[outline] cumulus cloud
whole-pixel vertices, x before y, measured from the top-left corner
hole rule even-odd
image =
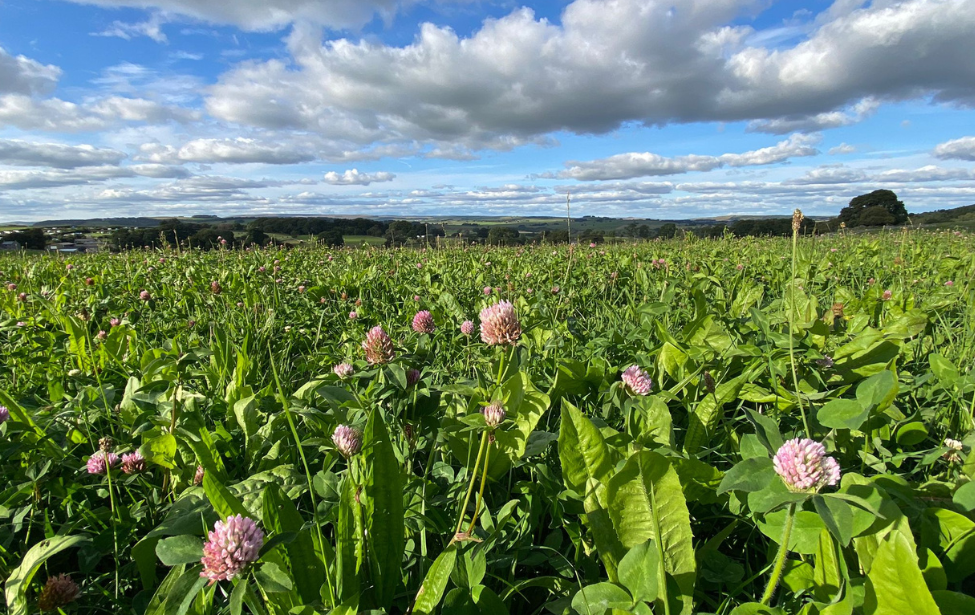
[[[954,159],[971,161],[975,161],[975,136],[966,136],[939,144],[934,149],[934,156],[940,159]]]
[[[826,166],[811,170],[802,176],[781,182],[786,186],[867,183],[882,186],[886,184],[907,184],[931,182],[968,181],[975,179],[975,171],[963,168],[946,168],[933,165],[928,165],[915,169],[891,169],[871,173],[865,170],[849,168],[844,166]]]
[[[372,183],[389,182],[395,178],[395,174],[389,172],[361,173],[356,169],[345,170],[341,175],[334,171],[326,173],[323,178],[325,182],[332,185],[357,185],[366,186]]]
[[[21,55],[15,56],[0,48],[0,94],[8,93],[23,94],[42,94],[47,93],[54,89],[61,75],[61,71],[58,67],[41,63]]]
[[[296,27],[288,40],[294,63],[277,60],[245,63],[223,75],[207,97],[207,110],[220,119],[257,127],[302,129],[362,143],[415,140],[459,144],[473,150],[492,148],[500,135],[526,139],[563,130],[579,133],[604,133],[629,122],[657,125],[678,122],[756,120],[751,129],[776,133],[817,130],[851,123],[869,115],[880,102],[927,96],[960,104],[975,103],[975,61],[970,34],[975,28],[975,0],[914,0],[853,5],[828,13],[810,26],[809,36],[790,47],[750,46],[750,28],[727,25],[744,12],[763,5],[756,0],[679,0],[675,2],[575,0],[565,8],[558,25],[535,16],[527,7],[488,21],[468,37],[432,24],[423,24],[413,43],[401,47],[342,39],[321,44],[318,30]]]
[[[90,145],[68,145],[57,143],[38,143],[20,140],[0,139],[0,163],[19,166],[39,166],[66,169],[88,166],[117,164],[126,157],[125,153],[110,149],[96,148]]]
[[[561,178],[568,178],[586,181],[601,180],[628,179],[645,176],[663,176],[713,170],[722,167],[739,167],[764,165],[787,161],[789,158],[811,156],[819,153],[815,146],[821,139],[821,135],[810,135],[797,134],[772,146],[742,153],[729,153],[718,156],[692,155],[666,157],[647,152],[618,154],[606,158],[583,162],[571,161],[566,163],[567,169],[556,175]]]

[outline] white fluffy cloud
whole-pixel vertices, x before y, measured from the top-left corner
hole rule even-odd
[[[942,159],[957,159],[962,160],[975,161],[975,136],[967,136],[939,144],[935,147],[934,152],[935,157]]]
[[[368,41],[332,40],[321,46],[319,31],[298,26],[288,40],[294,64],[278,60],[244,64],[222,76],[206,100],[209,112],[220,119],[258,127],[312,130],[328,136],[361,142],[418,140],[459,144],[475,149],[493,147],[502,136],[528,139],[561,130],[602,134],[630,121],[653,125],[677,122],[757,120],[752,129],[770,132],[805,131],[848,124],[869,115],[880,101],[928,96],[961,104],[975,103],[975,62],[970,33],[975,30],[975,0],[914,0],[850,5],[821,19],[806,39],[792,47],[772,49],[748,45],[750,28],[726,25],[743,12],[764,4],[755,0],[679,1],[633,0],[576,0],[565,8],[559,25],[537,18],[530,9],[519,9],[504,17],[488,20],[468,38],[448,29],[425,23],[413,43],[399,48]]]
[[[13,56],[0,47],[0,93],[33,94],[47,93],[55,87],[61,75],[61,70],[57,67],[50,65],[46,65],[21,55]]]
[[[18,166],[36,166],[69,169],[78,167],[117,164],[126,157],[125,153],[110,149],[96,148],[90,145],[81,145],[75,146],[56,143],[38,143],[20,140],[0,139],[0,163]]]
[[[389,172],[361,173],[355,168],[345,171],[341,174],[334,171],[326,173],[323,178],[325,182],[332,185],[357,185],[366,186],[372,183],[390,182],[395,178],[394,174]]]
[[[709,171],[722,167],[737,167],[766,165],[785,161],[791,158],[811,156],[819,153],[815,146],[821,139],[820,135],[797,134],[772,146],[742,153],[730,153],[717,156],[690,155],[671,157],[665,157],[651,153],[626,153],[586,162],[570,161],[566,163],[567,169],[556,175],[561,178],[568,178],[587,181],[600,180],[629,179],[646,176],[663,176],[695,172]]]

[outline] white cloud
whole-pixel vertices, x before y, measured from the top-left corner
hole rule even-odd
[[[566,7],[558,25],[535,16],[530,9],[519,9],[500,19],[491,19],[465,38],[446,28],[424,23],[413,43],[399,48],[370,41],[330,40],[322,47],[319,30],[296,26],[288,40],[294,61],[247,62],[225,74],[210,91],[206,108],[217,118],[254,127],[307,130],[360,143],[416,141],[465,147],[471,150],[497,148],[501,137],[515,137],[524,141],[561,130],[579,133],[604,133],[631,121],[655,126],[677,122],[756,120],[751,129],[777,133],[815,130],[849,124],[869,115],[883,101],[932,96],[938,100],[975,105],[975,59],[970,32],[975,31],[975,0],[911,0],[837,9],[813,24],[809,37],[793,46],[773,49],[748,45],[747,29],[726,25],[737,16],[764,3],[746,0],[652,2],[647,0],[577,0]]]
[[[856,147],[852,145],[846,143],[841,143],[840,145],[832,147],[828,151],[828,155],[843,155],[855,153],[858,151]]]
[[[189,122],[200,119],[200,113],[193,110],[168,106],[145,99],[113,96],[88,100],[81,103],[75,103],[55,98],[43,99],[17,94],[0,95],[0,126],[12,126],[25,130],[39,130],[51,132],[88,132],[104,130],[124,122],[159,123],[168,121]]]
[[[821,140],[821,135],[795,134],[773,146],[737,154],[731,153],[718,156],[692,155],[666,157],[647,152],[618,154],[606,158],[583,162],[571,161],[566,163],[567,169],[556,175],[561,178],[568,178],[587,181],[598,180],[627,179],[646,176],[663,176],[687,173],[709,171],[722,167],[740,167],[772,164],[785,161],[791,158],[817,155],[819,151],[813,146]]]
[[[0,163],[19,166],[39,166],[66,169],[111,164],[117,164],[127,156],[123,153],[115,150],[96,148],[90,145],[66,145],[58,143],[38,143],[20,140],[0,139]]]
[[[61,71],[58,67],[51,65],[46,65],[21,55],[13,56],[0,47],[0,94],[8,93],[23,94],[42,94],[47,93],[54,89],[61,75]]]
[[[975,136],[966,136],[939,144],[934,148],[934,156],[941,159],[955,159],[971,161],[975,161]]]
[[[68,170],[64,169],[48,169],[42,170],[0,169],[0,190],[32,190],[103,183],[110,180],[141,177],[160,178],[179,178],[188,177],[188,173],[185,169],[153,165],[133,165],[128,167],[106,166],[86,167]]]
[[[145,36],[159,43],[167,43],[168,39],[162,31],[161,26],[166,23],[166,19],[158,13],[154,13],[147,22],[129,23],[118,21],[114,21],[111,26],[102,31],[95,33],[91,33],[95,36],[110,37],[117,37],[126,40],[131,40],[136,37]]]
[[[193,140],[178,148],[156,144],[147,144],[142,146],[141,150],[151,161],[164,163],[185,162],[214,163],[235,163],[292,164],[316,160],[316,153],[306,148],[295,147],[295,143],[276,143],[264,142],[249,138],[238,137],[221,139],[207,138]]]
[[[389,172],[361,173],[356,169],[353,168],[340,174],[334,171],[326,173],[323,178],[325,182],[332,185],[357,185],[366,186],[372,183],[390,182],[395,178],[394,174]]]
[[[762,132],[774,134],[784,134],[792,132],[813,132],[855,124],[872,115],[880,105],[879,99],[869,97],[860,101],[845,111],[832,111],[803,116],[799,115],[769,119],[755,120],[748,123],[748,130],[754,132]]]

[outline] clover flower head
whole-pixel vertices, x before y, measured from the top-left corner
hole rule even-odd
[[[9,409],[4,406],[0,404],[0,424],[6,422],[9,418]]]
[[[49,577],[46,582],[40,593],[38,601],[38,608],[42,611],[52,611],[67,605],[76,600],[80,594],[80,590],[77,584],[66,574],[60,574],[60,575]]]
[[[621,378],[624,383],[630,391],[637,395],[645,396],[650,393],[652,386],[652,381],[646,371],[635,365],[629,367],[622,373]]]
[[[147,302],[152,299],[151,298],[151,294],[146,290],[142,290],[139,295],[140,300]]]
[[[426,310],[422,310],[416,313],[412,321],[412,326],[413,330],[419,333],[433,333],[436,329],[433,318],[430,312]]]
[[[406,371],[407,386],[413,386],[419,381],[421,376],[421,372],[416,369],[412,368],[407,370]]]
[[[494,429],[504,421],[506,414],[505,409],[501,402],[495,402],[485,407],[481,411],[485,419],[486,424],[490,429]]]
[[[368,332],[365,339],[362,344],[368,362],[373,365],[388,363],[395,356],[392,341],[388,335],[381,326],[377,325]]]
[[[474,330],[474,324],[471,320],[466,320],[461,324],[460,329],[461,333],[466,336],[470,336]]]
[[[336,448],[342,456],[348,459],[355,455],[361,450],[362,440],[362,434],[355,428],[345,425],[338,425],[332,435],[332,441]]]
[[[206,472],[202,465],[198,465],[195,472],[193,480],[193,484],[197,486],[202,485]]]
[[[480,313],[480,332],[482,341],[489,345],[516,345],[521,335],[521,326],[513,305],[507,301],[501,301],[485,308]]]
[[[354,371],[354,367],[350,364],[345,362],[334,365],[332,372],[341,379],[344,379],[352,375]]]
[[[251,518],[238,515],[216,522],[213,531],[209,532],[208,539],[203,548],[203,556],[200,560],[204,567],[199,576],[209,579],[211,585],[217,581],[233,579],[249,564],[258,559],[260,550],[264,543],[264,533]]]
[[[124,473],[129,475],[143,472],[146,468],[146,461],[139,451],[137,449],[136,451],[122,455],[122,470]]]
[[[116,467],[120,461],[119,456],[115,453],[98,450],[87,460],[87,470],[89,474],[95,474],[102,475],[107,474],[108,470]]]
[[[796,438],[785,442],[779,449],[773,459],[774,469],[789,489],[796,492],[815,492],[826,486],[834,486],[839,482],[841,473],[838,463],[831,457],[826,456],[825,446],[813,440]]]

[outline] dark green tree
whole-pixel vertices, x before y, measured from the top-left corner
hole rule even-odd
[[[492,226],[488,233],[487,242],[491,245],[507,246],[520,244],[520,234],[515,228],[504,226]]]
[[[46,248],[47,239],[42,228],[31,228],[10,234],[9,239],[17,242],[23,249],[42,250]]]
[[[344,236],[339,230],[328,230],[320,233],[316,236],[317,239],[329,247],[344,246]]]
[[[667,223],[658,228],[658,237],[665,239],[669,239],[675,237],[679,228],[673,223]]]
[[[853,227],[866,224],[860,218],[868,208],[881,207],[889,213],[893,221],[886,224],[898,225],[906,223],[908,219],[908,214],[906,208],[893,191],[882,189],[858,196],[851,200],[849,205],[841,210],[837,220],[844,223],[849,227]],[[878,220],[879,213],[871,213],[871,220]]]

